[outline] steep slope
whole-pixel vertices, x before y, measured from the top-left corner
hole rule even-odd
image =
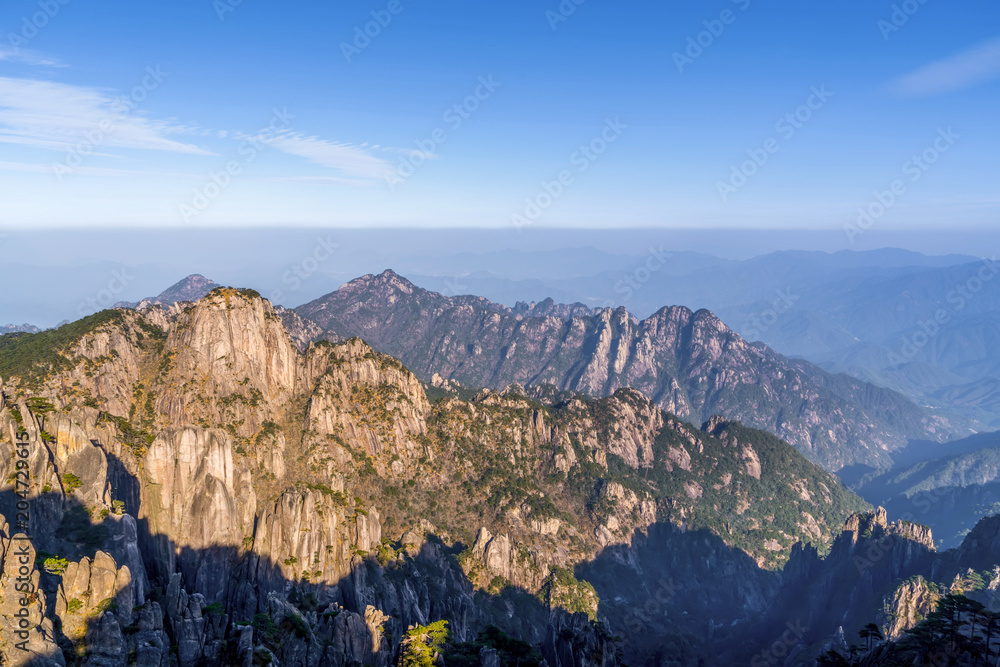
[[[300,353],[275,310],[251,290],[217,289],[197,303],[103,312],[54,331],[12,337],[0,350],[3,398],[0,407],[0,529],[7,580],[0,588],[0,609],[9,625],[19,600],[10,594],[17,543],[26,542],[40,596],[29,604],[31,652],[51,664],[244,664],[274,660],[287,665],[331,664],[388,667],[437,621],[448,621],[450,653],[515,650],[488,626],[498,626],[553,665],[615,665],[622,653],[642,659],[659,648],[609,634],[627,621],[594,590],[630,572],[680,579],[690,618],[677,627],[695,633],[759,613],[776,588],[778,570],[801,539],[823,550],[844,518],[864,505],[833,477],[773,436],[716,418],[700,430],[661,410],[637,391],[621,390],[601,400],[557,392],[549,405],[530,398],[519,388],[480,392],[472,402],[446,397],[430,403],[422,383],[398,361],[357,340],[317,343]],[[689,556],[673,565],[657,556],[663,536]],[[715,581],[700,577],[708,556],[733,568]],[[742,598],[734,604],[725,582],[738,575]],[[581,579],[588,563],[595,563],[595,587]],[[0,648],[11,665],[24,657],[9,646]],[[18,514],[18,502],[28,502],[30,519]],[[621,592],[641,597],[643,583]],[[615,551],[632,556],[602,564]]]
[[[917,463],[898,466],[886,472],[865,479],[854,489],[874,504],[885,506],[893,515],[909,517],[933,528],[940,548],[956,547],[982,517],[1000,512],[1000,434],[988,433],[950,443],[955,453],[944,457],[921,460]]]
[[[833,376],[803,361],[790,361],[765,347],[746,343],[708,311],[693,312],[683,307],[664,308],[641,322],[622,309],[550,314],[552,305],[544,303],[512,309],[472,296],[447,297],[420,289],[391,271],[354,280],[332,294],[297,308],[297,312],[338,336],[360,336],[381,351],[398,357],[426,381],[435,373],[466,385],[499,388],[511,383],[529,385],[547,383],[596,396],[607,395],[622,387],[637,388],[665,409],[684,418],[700,421],[721,413],[754,427],[774,432],[829,469],[857,463],[885,466],[892,452],[914,438],[943,442],[962,432],[961,427],[916,406],[898,394],[843,376]]]

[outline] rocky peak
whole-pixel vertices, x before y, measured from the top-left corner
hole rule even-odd
[[[340,290],[350,293],[374,291],[381,293],[390,292],[399,292],[409,295],[420,289],[408,280],[399,275],[389,268],[379,274],[369,274],[353,280],[342,286]]]
[[[197,301],[221,285],[199,274],[192,274],[176,283],[162,292],[156,297],[152,299],[153,302],[168,305],[183,301]]]

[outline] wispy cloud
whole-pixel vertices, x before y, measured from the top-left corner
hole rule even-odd
[[[182,178],[191,179],[200,179],[205,178],[200,174],[189,174],[173,172],[150,171],[93,167],[81,167],[76,170],[80,175],[123,177],[141,177],[145,176]],[[34,173],[52,175],[51,165],[35,163],[0,161],[0,171],[5,171],[23,173]]]
[[[892,87],[898,94],[909,96],[923,96],[947,93],[965,89],[1000,76],[1000,37],[947,58],[929,64],[894,81]]]
[[[36,51],[25,49],[12,49],[4,47],[0,47],[0,61],[19,62],[30,65],[38,66],[59,67],[65,67],[65,65],[56,59]]]
[[[278,182],[289,183],[298,183],[322,186],[329,186],[333,185],[362,187],[371,185],[373,181],[369,179],[355,179],[332,176],[290,176],[288,177],[280,177],[273,179]]]
[[[279,133],[273,138],[267,141],[268,145],[284,152],[304,158],[315,164],[341,172],[339,178],[356,179],[373,179],[382,178],[386,172],[394,169],[393,165],[373,154],[374,147],[353,145],[331,141],[287,131]],[[326,182],[335,182],[332,178]]]
[[[87,133],[93,133],[110,122],[111,130],[102,133],[101,145],[106,149],[110,147],[154,150],[206,155],[212,154],[194,145],[170,139],[167,135],[176,133],[176,125],[167,122],[151,120],[137,112],[123,113],[120,101],[103,89],[30,79],[0,77],[0,142],[18,144],[63,151],[87,140]]]

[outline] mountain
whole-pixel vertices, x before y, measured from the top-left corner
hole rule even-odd
[[[115,304],[115,307],[135,308],[142,304],[157,304],[165,306],[170,306],[178,302],[191,301],[196,301],[202,298],[215,289],[222,286],[199,274],[192,274],[172,285],[155,297],[148,297],[138,302],[122,302]]]
[[[0,456],[3,572],[9,578],[18,562],[37,563],[34,579],[44,594],[22,600],[0,586],[2,619],[26,608],[29,652],[47,664],[67,664],[87,655],[87,664],[172,664],[390,665],[447,625],[446,656],[522,654],[521,662],[561,665],[617,665],[624,659],[644,661],[663,647],[651,636],[622,641],[628,621],[612,598],[645,595],[645,582],[675,577],[687,614],[662,641],[697,636],[696,651],[710,654],[708,628],[723,620],[726,628],[759,611],[778,581],[778,572],[802,540],[824,551],[847,516],[867,506],[834,478],[775,436],[717,417],[699,428],[661,410],[636,390],[622,389],[600,400],[548,388],[483,390],[467,401],[440,390],[432,402],[423,383],[399,362],[356,339],[297,348],[277,311],[253,291],[219,287],[198,302],[105,311],[51,331],[0,338]],[[710,563],[721,563],[730,576],[701,576]],[[634,558],[606,560],[601,554],[634,549]],[[605,587],[626,577],[638,578],[634,588]],[[0,647],[8,663],[21,659],[9,643]],[[684,561],[663,560],[665,544]]]
[[[192,274],[181,280],[165,290],[151,301],[169,306],[180,301],[197,301],[221,285],[198,274]]]
[[[998,335],[997,300],[992,281],[978,276],[980,269],[993,276],[990,262],[968,255],[930,256],[893,248],[861,252],[822,252],[782,251],[738,261],[671,252],[661,246],[650,248],[647,255],[620,256],[613,262],[589,249],[566,250],[558,255],[510,251],[437,257],[420,262],[401,259],[398,264],[417,285],[449,295],[471,293],[505,304],[553,297],[568,303],[577,301],[592,307],[625,306],[640,317],[648,317],[667,302],[709,309],[749,341],[759,340],[786,356],[805,358],[831,372],[840,372],[901,392],[916,403],[1000,427],[1000,361],[993,352]],[[929,344],[921,338],[920,322],[928,323],[942,308],[948,323],[933,330]],[[537,259],[538,268],[528,268]]]
[[[997,265],[992,260],[971,260],[957,265],[914,268],[901,273],[842,277],[822,284],[804,285],[795,291],[795,300],[766,326],[753,326],[751,322],[769,307],[765,301],[751,301],[738,305],[732,304],[718,311],[728,322],[744,324],[758,338],[786,354],[805,357],[831,371],[842,372],[898,390],[920,402],[996,426],[1000,425],[1000,361],[995,352],[1000,335],[1000,299],[993,279],[997,274]]]
[[[0,335],[11,333],[36,333],[41,330],[33,325],[25,323],[20,325],[9,324],[0,326]]]
[[[889,470],[862,478],[852,488],[872,504],[884,506],[889,512],[930,526],[938,537],[938,546],[948,548],[957,546],[982,517],[1000,513],[1000,433],[986,433],[949,443],[950,454],[937,458],[925,448],[902,457],[900,463]]]
[[[929,528],[876,511],[776,436],[718,416],[699,427],[661,409],[637,390],[621,388],[600,399],[548,385],[477,389],[440,380],[430,388],[400,362],[355,338],[297,346],[279,311],[251,290],[218,288],[197,302],[105,311],[53,330],[0,338],[0,572],[0,633],[13,638],[18,613],[29,619],[25,651],[0,643],[5,664],[265,664],[387,667],[437,653],[445,665],[616,667],[623,664],[808,664],[874,622],[894,642],[942,603],[944,589],[986,600],[1000,583],[1000,520],[982,519],[956,550],[938,552]],[[15,576],[30,576],[40,594],[30,597],[10,593]]]
[[[968,432],[961,423],[952,422],[907,401],[902,395],[845,376],[830,374],[804,361],[786,359],[764,346],[745,342],[710,312],[670,306],[639,322],[623,308],[590,310],[583,306],[553,310],[553,303],[525,304],[513,309],[473,296],[447,297],[419,288],[391,271],[355,279],[333,293],[297,308],[296,312],[338,337],[360,336],[379,351],[396,356],[426,382],[435,374],[465,385],[501,388],[512,383],[527,385],[546,384],[595,396],[609,395],[621,387],[637,388],[665,409],[684,418],[701,421],[721,413],[753,427],[775,433],[830,470],[857,463],[887,467],[892,452],[917,439],[941,442]]]

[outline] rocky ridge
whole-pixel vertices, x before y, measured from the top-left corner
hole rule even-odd
[[[397,357],[426,382],[434,375],[469,386],[486,386],[499,390],[510,384],[533,385],[548,384],[594,396],[606,396],[623,387],[637,388],[666,410],[683,418],[700,422],[721,413],[754,427],[774,432],[831,471],[855,463],[886,466],[892,452],[914,439],[942,442],[970,432],[965,427],[912,404],[901,395],[842,375],[831,375],[806,362],[786,359],[760,344],[748,344],[709,311],[667,306],[641,322],[623,308],[590,310],[582,306],[558,307],[550,301],[510,308],[473,296],[447,297],[423,290],[390,271],[353,280],[336,291],[295,309],[335,337],[361,336],[377,350]]]

